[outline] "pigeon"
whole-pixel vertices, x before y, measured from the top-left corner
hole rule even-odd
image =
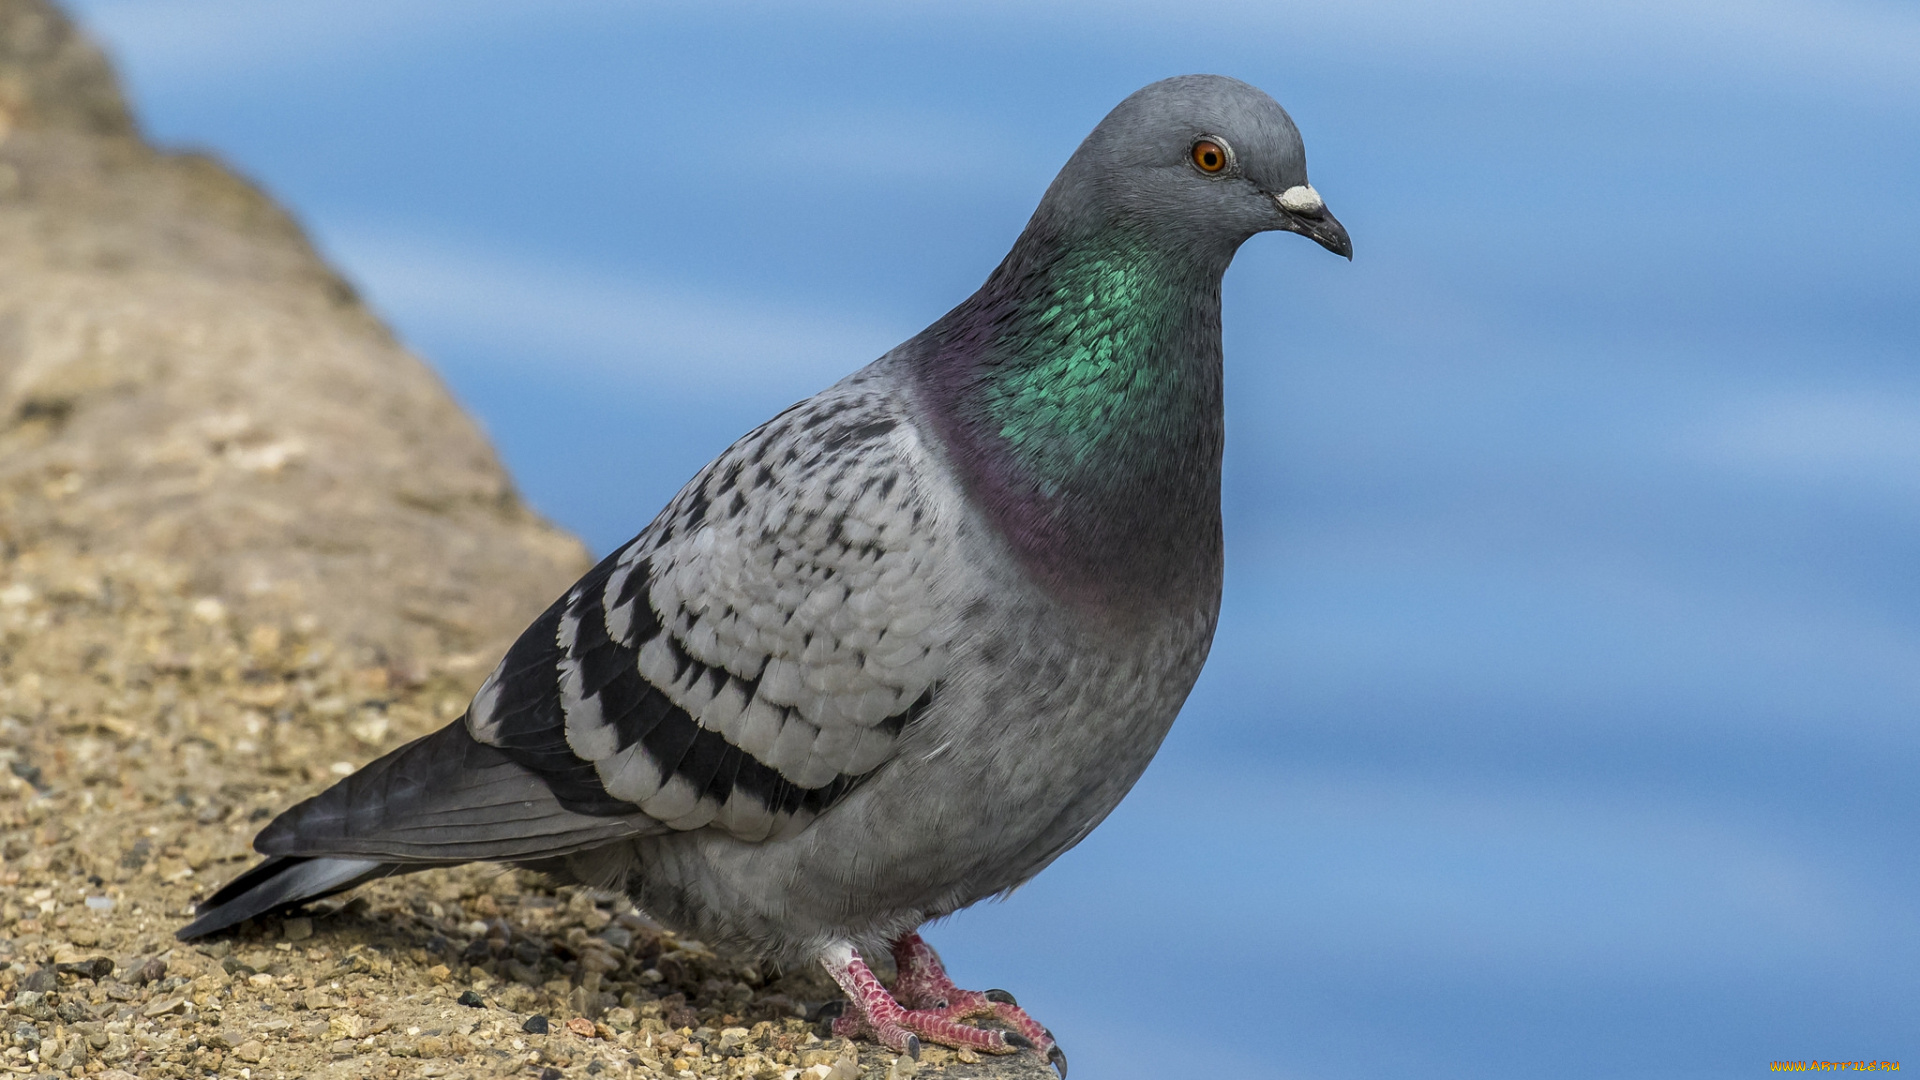
[[[525,630],[478,689],[462,719],[384,756],[269,822],[253,843],[266,858],[207,899],[178,937],[189,940],[386,875],[479,860],[518,865],[591,887],[622,891],[654,918],[704,941],[784,965],[820,963],[846,993],[831,1030],[917,1056],[923,1041],[989,1053],[1035,1052],[1065,1075],[1065,1053],[1009,993],[957,988],[918,929],[971,904],[1016,889],[1089,834],[1143,774],[1198,676],[1214,635],[1222,589],[1221,465],[1224,441],[1220,282],[1239,245],[1264,230],[1297,232],[1350,260],[1351,240],[1307,179],[1302,141],[1287,111],[1259,89],[1232,78],[1194,74],[1153,83],[1121,101],[1069,158],[1007,255],[978,291],[918,335],[746,435],[697,474],[640,534],[596,565]],[[889,991],[864,959],[890,949],[899,974]]]

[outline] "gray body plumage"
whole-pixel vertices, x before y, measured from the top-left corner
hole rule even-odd
[[[1215,627],[1221,585],[1219,280],[1239,243],[1262,229],[1292,229],[1344,253],[1345,232],[1316,206],[1290,119],[1265,94],[1229,79],[1193,76],[1148,87],[1115,110],[1066,166],[1013,251],[980,292],[914,339],[744,437],[694,478],[642,533],[595,568],[526,631],[453,726],[399,750],[276,819],[255,842],[271,858],[205,903],[188,937],[381,873],[480,859],[514,862],[629,893],[649,913],[702,939],[789,962],[884,946],[929,920],[1019,886],[1080,840],[1114,808],[1151,760],[1203,665]],[[1088,436],[1047,411],[1045,377],[993,396],[1067,347],[1087,351],[1082,381],[1146,370],[1161,397],[1091,409],[1094,419],[1132,408],[1110,461],[1086,461]],[[1061,331],[1060,298],[1094,249],[1147,260],[1149,293],[1173,297],[1143,316],[1093,314]],[[1193,180],[1188,148],[1199,135],[1238,143],[1233,169]],[[1094,263],[1127,296],[1129,265]]]
[[[862,738],[836,740],[827,767],[867,778],[810,823],[803,815],[762,840],[759,822],[637,837],[626,850],[575,859],[580,875],[627,881],[641,907],[701,935],[788,957],[810,956],[833,940],[873,948],[929,920],[1019,885],[1081,839],[1116,805],[1151,759],[1204,661],[1218,605],[1217,583],[1186,607],[1124,630],[1095,624],[1029,586],[1022,568],[968,498],[918,421],[906,363],[890,356],[750,436],[707,470],[707,482],[781,444],[782,428],[817,434],[837,423],[886,431],[830,450],[810,474],[831,477],[828,503],[872,509],[856,538],[827,514],[801,533],[799,549],[749,545],[748,566],[807,565],[839,571],[803,595],[799,610],[817,619],[797,634],[789,622],[777,648],[805,656],[807,648],[849,664],[843,697],[822,695],[826,712],[878,682],[893,690],[890,715],[931,689],[925,708],[895,734],[879,734],[846,711],[814,740],[817,747],[838,730],[861,729]],[[753,670],[759,651],[734,645],[742,670]],[[832,779],[815,753],[809,783]],[[884,739],[883,762],[856,755]],[[876,630],[876,615],[904,631]]]

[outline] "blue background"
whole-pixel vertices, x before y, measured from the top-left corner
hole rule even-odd
[[[694,4],[85,0],[75,6],[120,62],[145,127],[166,145],[209,147],[276,194],[486,425],[532,503],[603,552],[629,535],[701,464],[758,421],[903,340],[974,289],[1017,233],[1053,172],[1110,106],[1146,81],[1193,70],[1234,74],[1274,93],[1304,129],[1314,182],[1356,238],[1351,266],[1291,235],[1256,237],[1227,276],[1229,581],[1214,658],[1157,763],[1103,829],[1009,901],[968,911],[932,933],[964,985],[1008,985],[1061,1036],[1080,1076],[1749,1077],[1775,1059],[1901,1059],[1920,1068],[1920,736],[1920,9],[1903,2],[1231,3]]]

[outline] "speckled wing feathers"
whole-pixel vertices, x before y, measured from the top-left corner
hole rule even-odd
[[[643,815],[677,830],[712,827],[758,841],[802,826],[888,759],[901,730],[930,704],[949,660],[947,630],[933,593],[944,548],[930,502],[915,479],[924,465],[916,433],[896,416],[888,398],[851,380],[782,414],[732,447],[691,482],[644,533],[590,572],[523,635],[475,698],[468,720],[475,738],[505,751],[547,779],[564,807],[589,814]]]

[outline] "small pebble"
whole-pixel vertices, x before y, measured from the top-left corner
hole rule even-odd
[[[470,989],[461,993],[457,1000],[460,1005],[477,1008],[484,1007],[484,1001],[479,994]]]
[[[86,896],[84,903],[88,909],[101,912],[110,911],[114,908],[115,902],[113,898],[102,895]]]
[[[102,956],[76,962],[58,964],[56,968],[59,972],[93,980],[103,979],[112,973],[114,965],[110,958]]]
[[[189,1003],[183,998],[165,998],[152,1003],[143,1010],[143,1014],[146,1018],[151,1019],[175,1013],[185,1012]]]
[[[58,973],[53,967],[43,967],[30,974],[21,984],[22,990],[44,992],[54,990],[58,985]]]
[[[528,1033],[541,1035],[548,1034],[550,1030],[550,1025],[547,1016],[536,1014],[528,1017],[522,1025],[522,1030]]]

